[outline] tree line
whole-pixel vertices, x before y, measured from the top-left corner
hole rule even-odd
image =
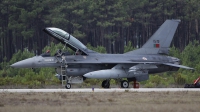
[[[66,0],[30,0],[26,1],[22,0],[13,1],[9,0],[0,0],[0,7],[0,62],[4,61],[8,61],[12,58],[13,54],[19,51],[27,50],[31,52],[35,55],[38,55],[42,53],[42,48],[48,45],[52,42],[59,43],[55,40],[43,32],[42,29],[46,27],[58,27],[68,32],[85,44],[89,44],[94,47],[101,46],[106,48],[107,53],[123,53],[125,47],[130,40],[134,48],[141,47],[147,40],[159,27],[166,19],[180,19],[181,21],[178,28],[172,43],[172,45],[182,51],[189,42],[193,40],[199,41],[199,29],[200,13],[199,0]]]

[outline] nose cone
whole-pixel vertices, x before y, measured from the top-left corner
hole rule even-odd
[[[15,63],[11,65],[11,67],[18,68],[34,68],[34,60],[35,62],[34,58],[30,58],[23,60]]]

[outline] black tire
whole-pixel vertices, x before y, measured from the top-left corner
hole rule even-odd
[[[185,88],[195,88],[195,85],[193,84],[187,84],[186,83]]]
[[[129,88],[129,82],[125,80],[121,81],[121,88]]]
[[[200,83],[197,83],[195,86],[195,88],[200,88]]]
[[[184,88],[189,88],[191,86],[189,84],[185,84]]]
[[[110,88],[110,82],[106,80],[105,79],[102,83],[102,87],[105,88]]]
[[[103,87],[101,88],[105,88],[105,86],[106,80],[103,81],[101,86]]]
[[[69,83],[68,82],[65,86],[66,89],[70,89],[71,88],[71,84]]]
[[[195,84],[191,84],[190,87],[191,88],[195,88]]]

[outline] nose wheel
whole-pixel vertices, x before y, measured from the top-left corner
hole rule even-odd
[[[71,84],[69,83],[68,82],[65,86],[66,89],[70,89],[71,88]]]

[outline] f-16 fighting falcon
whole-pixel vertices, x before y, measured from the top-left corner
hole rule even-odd
[[[87,78],[106,79],[102,83],[103,88],[110,88],[110,79],[115,79],[120,80],[122,88],[129,88],[129,82],[134,81],[144,81],[149,79],[149,74],[164,72],[169,71],[176,71],[180,68],[188,69],[192,70],[194,69],[186,66],[180,65],[180,60],[175,57],[167,56],[169,52],[169,48],[174,35],[180,21],[181,20],[166,20],[159,28],[150,38],[140,49],[135,50],[122,54],[103,54],[93,51],[89,49],[78,40],[74,37],[68,33],[58,28],[50,27],[44,29],[44,33],[45,32],[54,38],[58,40],[76,52],[75,55],[67,55],[61,52],[63,51],[58,52],[56,56],[45,55],[35,56],[15,63],[10,66],[17,68],[33,68],[48,67],[52,67],[56,68],[57,75],[61,81],[67,82],[64,84],[67,89],[71,89],[71,83],[81,83]],[[121,80],[125,78],[128,80]]]

